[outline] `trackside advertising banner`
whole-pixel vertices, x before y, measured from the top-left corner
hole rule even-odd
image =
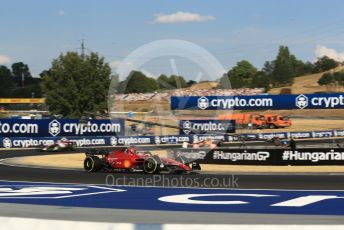
[[[192,142],[193,137],[185,135],[179,136],[116,136],[94,136],[72,137],[64,138],[66,137],[4,137],[0,137],[0,148],[32,148],[39,147],[43,145],[49,145],[54,143],[59,140],[63,140],[63,139],[75,142],[77,147],[98,146],[120,146],[139,145],[158,144],[156,145],[165,144],[180,144],[184,142]],[[219,140],[225,136],[222,135],[218,136]],[[198,138],[200,139],[207,138],[203,136]],[[214,135],[212,138],[216,138]]]
[[[289,149],[230,149],[220,148],[218,149],[182,149],[174,150],[175,156],[183,156],[187,162],[196,161],[200,163],[211,164],[240,165],[344,165],[344,148],[320,148],[322,149],[314,148],[298,149],[293,151]]]
[[[177,135],[155,136],[94,136],[68,137],[68,138],[56,136],[57,137],[0,137],[0,148],[32,148],[44,145],[48,145],[62,139],[66,139],[74,141],[78,147],[95,146],[115,146],[142,145],[153,145],[176,144],[181,144],[185,142],[191,143],[210,139],[217,141],[223,140],[227,142],[239,141],[239,136],[232,136],[229,134],[190,134],[188,135]],[[264,140],[268,140],[274,137],[278,137],[284,139],[291,137],[296,139],[313,138],[344,137],[344,130],[334,130],[330,131],[300,132],[284,132],[276,133],[254,134],[241,134],[242,137],[248,141],[251,140],[255,141]]]
[[[91,120],[86,124],[82,124],[79,120],[73,119],[44,119],[36,120],[14,119],[0,119],[0,137],[54,137],[87,136],[98,136],[121,135],[123,136],[125,127],[124,124],[124,120],[119,119],[115,120]]]
[[[180,120],[179,123],[180,130],[179,131],[180,134],[195,134],[214,133],[235,133],[235,121],[233,120]]]
[[[264,95],[242,96],[186,96],[181,97],[175,96],[171,96],[171,105],[170,103],[171,110],[264,110],[297,109],[339,109],[344,108],[344,94],[340,93],[335,94],[302,94],[298,95],[294,94],[286,95]]]
[[[0,138],[1,144],[0,142],[0,147],[8,149],[13,148],[33,148],[50,145],[55,143],[59,140],[68,139],[66,138],[54,137],[29,138],[17,137],[8,137],[4,138]],[[107,137],[97,137],[87,136],[85,137],[76,137],[68,138],[69,139],[67,140],[73,141],[77,147],[98,146],[107,146],[109,142],[109,138]]]

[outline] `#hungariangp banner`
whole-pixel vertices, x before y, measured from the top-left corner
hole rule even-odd
[[[120,119],[114,120],[91,120],[86,124],[82,124],[79,120],[73,119],[42,119],[38,120],[20,119],[0,119],[0,137],[58,137],[81,136],[95,136],[124,135],[124,120]]]
[[[171,96],[171,105],[170,103],[171,110],[270,110],[293,109],[339,109],[344,108],[344,94],[340,93],[334,94],[303,94],[295,95],[297,94],[283,95],[264,95],[242,96],[184,96],[180,97],[176,96]]]
[[[239,165],[304,165],[308,166],[313,165],[344,165],[344,148],[303,148],[292,150],[283,148],[269,149],[231,149],[227,148],[209,149],[201,148],[199,149],[177,149],[173,150],[176,155],[183,156],[187,162],[196,161],[200,163],[209,164]]]

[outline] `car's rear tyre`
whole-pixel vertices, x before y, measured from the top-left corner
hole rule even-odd
[[[89,172],[95,172],[99,171],[102,167],[102,163],[100,159],[96,156],[87,156],[84,161],[84,169]]]
[[[159,157],[157,156],[151,156],[153,157],[148,157],[144,162],[143,169],[145,173],[150,174],[155,174],[160,172],[160,167],[161,161]]]

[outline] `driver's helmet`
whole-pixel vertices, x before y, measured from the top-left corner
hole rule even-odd
[[[59,140],[58,141],[58,142],[63,143],[69,142],[68,141],[68,139],[64,137]]]
[[[206,144],[210,145],[211,143],[212,145],[213,141],[211,138],[207,138],[206,140]]]
[[[62,147],[66,147],[67,146],[66,142],[62,140],[58,140],[56,143],[58,146]]]
[[[131,147],[127,147],[129,148],[127,149],[129,153],[136,153],[136,147],[134,146],[129,146]]]

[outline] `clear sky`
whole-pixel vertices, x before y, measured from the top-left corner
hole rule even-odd
[[[266,60],[273,60],[277,53],[279,45],[288,45],[291,52],[304,61],[314,61],[317,55],[328,54],[342,60],[344,48],[344,0],[242,0],[238,1],[222,0],[160,0],[147,0],[143,1],[123,0],[58,0],[0,0],[0,11],[1,29],[0,38],[0,63],[9,66],[14,62],[21,61],[28,64],[33,74],[37,76],[40,72],[50,67],[52,60],[62,52],[75,51],[80,47],[80,40],[85,38],[85,45],[90,50],[98,52],[115,68],[120,61],[136,48],[148,42],[160,39],[183,39],[202,46],[214,55],[227,70],[244,58],[260,69]],[[170,64],[158,59],[155,63],[148,64],[147,69],[155,75],[162,73],[172,73]],[[179,68],[179,72],[191,80],[194,76],[196,67],[180,59],[175,62]]]

